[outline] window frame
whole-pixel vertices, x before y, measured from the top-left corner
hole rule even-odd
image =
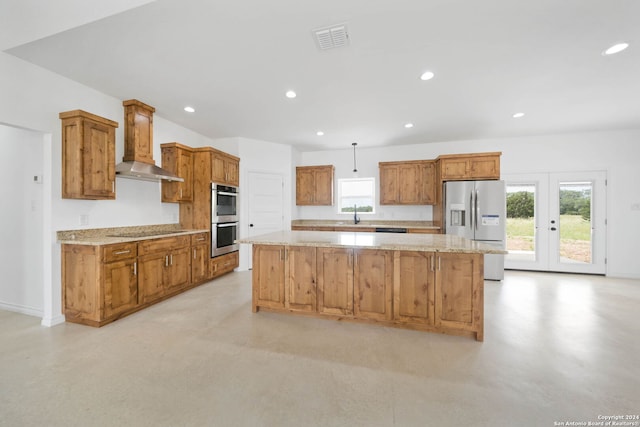
[[[358,177],[356,178],[339,178],[337,181],[337,213],[341,215],[353,215],[354,212],[342,212],[343,203],[342,205],[343,195],[342,196],[343,188],[343,183],[347,182],[366,181],[371,182],[371,194],[363,194],[362,197],[371,197],[372,212],[357,211],[358,215],[368,215],[375,214],[376,208],[376,186],[375,177]],[[359,198],[359,195],[354,196]],[[353,195],[347,197],[354,197]]]

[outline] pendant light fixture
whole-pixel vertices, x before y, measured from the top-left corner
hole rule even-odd
[[[354,165],[353,172],[355,173],[359,172],[357,171],[356,162],[356,149],[357,143],[355,142],[352,143],[353,149],[353,153]]]

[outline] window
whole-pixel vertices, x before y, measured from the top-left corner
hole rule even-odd
[[[373,214],[375,205],[375,180],[372,176],[371,178],[364,178],[342,179],[338,179],[338,213],[352,214],[355,206],[358,213],[368,213]]]

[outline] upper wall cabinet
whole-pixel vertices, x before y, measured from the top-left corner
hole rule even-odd
[[[488,152],[486,153],[460,154],[452,155],[443,155],[438,157],[441,181],[456,180],[500,179],[500,160],[501,152]]]
[[[324,165],[322,166],[310,166],[296,167],[296,205],[333,205],[333,189],[334,165]]]
[[[184,179],[184,182],[169,181],[163,180],[161,185],[162,189],[162,202],[187,202],[193,200],[193,148],[174,142],[170,143],[161,144],[162,158],[162,168],[171,172]]]
[[[155,108],[134,99],[123,101],[123,105],[125,110],[125,118],[126,122],[125,131],[125,149],[123,161],[137,161],[146,163],[155,164],[153,157],[153,115]]]
[[[239,186],[239,159],[236,157],[216,150],[213,152],[212,159],[212,181],[219,184],[234,186]]]
[[[62,198],[100,200],[115,199],[115,130],[118,126],[118,123],[81,110],[75,110],[61,113],[58,115],[62,121]]]
[[[422,205],[435,203],[435,166],[433,161],[430,160],[420,161],[379,162],[380,182],[380,205]]]

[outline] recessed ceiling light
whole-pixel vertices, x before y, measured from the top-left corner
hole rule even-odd
[[[318,136],[323,136],[324,134],[324,132],[322,131],[317,131],[316,134]]]
[[[184,111],[191,113],[195,112],[195,109],[193,107],[187,106],[185,108],[184,106]]]
[[[435,75],[433,72],[429,71],[425,71],[420,77],[420,79],[424,81],[432,79]]]
[[[625,42],[621,42],[613,45],[602,52],[602,55],[612,55],[620,52],[624,50],[629,47],[629,44]]]
[[[296,98],[297,95],[295,91],[290,90],[285,93],[286,97],[291,99]]]
[[[525,114],[523,112],[520,112],[513,114],[512,118],[520,118],[524,116]]]
[[[406,128],[412,128],[414,126],[413,123],[407,123],[403,126]]]

